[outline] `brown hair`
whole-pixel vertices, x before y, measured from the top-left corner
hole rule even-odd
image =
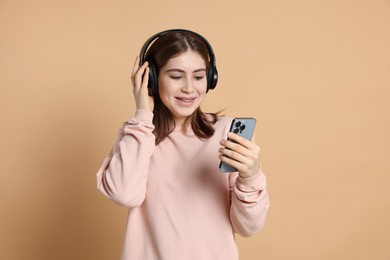
[[[209,55],[207,47],[203,41],[193,33],[184,31],[172,31],[161,36],[151,45],[146,54],[145,59],[153,63],[157,72],[166,65],[168,60],[185,52],[189,49],[198,53],[204,60],[206,64],[206,71],[209,66]],[[153,124],[156,126],[153,132],[156,138],[156,144],[158,144],[166,138],[175,128],[175,122],[171,113],[167,107],[163,103],[159,95],[155,95],[154,98],[154,112]],[[201,110],[199,106],[194,113],[185,120],[183,130],[185,132],[190,124],[195,135],[201,139],[206,139],[211,137],[215,131],[213,126],[218,117],[218,113],[205,114]]]

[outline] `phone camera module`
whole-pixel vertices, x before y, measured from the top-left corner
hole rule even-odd
[[[246,127],[244,123],[240,121],[236,121],[234,125],[235,127],[233,131],[233,132],[237,134],[238,133],[242,133]]]

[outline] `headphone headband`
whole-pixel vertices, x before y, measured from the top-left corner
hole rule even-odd
[[[208,50],[209,54],[210,63],[216,65],[216,61],[214,52],[209,42],[201,35],[195,32],[185,29],[170,29],[168,30],[162,31],[152,36],[146,41],[141,49],[140,54],[140,61],[142,64],[145,60],[145,57],[148,49],[151,44],[158,38],[168,33],[173,32],[186,32],[191,33],[195,35],[203,41],[203,42],[206,46]]]
[[[218,73],[216,67],[216,61],[214,52],[209,42],[201,35],[195,32],[185,29],[171,29],[162,31],[150,37],[144,44],[141,49],[139,57],[140,57],[140,66],[145,62],[146,55],[149,48],[155,40],[168,33],[175,32],[185,32],[193,34],[199,38],[206,46],[208,50],[209,58],[209,68],[207,71],[207,91],[210,89],[214,89],[217,83],[218,79]],[[149,61],[150,73],[149,82],[148,86],[152,93],[154,95],[158,94],[157,73],[155,66],[151,61]]]

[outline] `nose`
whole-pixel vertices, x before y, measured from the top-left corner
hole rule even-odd
[[[194,88],[193,83],[191,78],[187,78],[185,82],[184,83],[184,84],[181,89],[182,92],[187,94],[192,93],[194,92]]]

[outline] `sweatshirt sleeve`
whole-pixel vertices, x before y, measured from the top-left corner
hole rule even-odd
[[[230,218],[235,232],[242,236],[247,237],[251,236],[257,233],[264,225],[269,206],[269,200],[268,193],[266,189],[266,175],[260,170],[256,175],[250,178],[243,178],[239,176],[237,172],[230,174],[231,199]]]
[[[150,158],[154,151],[155,147],[155,137],[152,132],[154,128],[152,121],[153,117],[153,113],[147,110],[140,109],[136,111],[135,117],[129,120],[118,132],[117,138],[109,154],[104,160],[96,176],[98,189],[107,197],[119,204],[130,208],[140,206],[144,200],[146,195],[146,189],[147,175]]]

